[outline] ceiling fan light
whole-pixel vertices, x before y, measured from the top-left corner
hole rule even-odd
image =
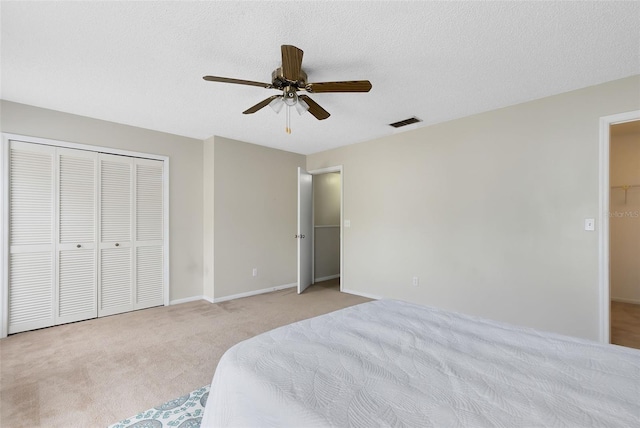
[[[303,100],[299,98],[298,97],[298,101],[295,106],[298,113],[300,115],[304,114],[309,109],[309,105]]]
[[[283,95],[284,103],[289,106],[292,106],[296,104],[298,99],[297,94],[294,92],[286,92],[284,96]]]
[[[285,104],[282,97],[279,97],[274,99],[268,104],[276,113],[279,113],[284,105]]]

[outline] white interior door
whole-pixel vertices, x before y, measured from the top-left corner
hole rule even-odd
[[[106,316],[133,310],[133,262],[132,258],[133,158],[123,156],[100,154],[99,161],[99,174],[100,228],[98,291],[98,316]]]
[[[312,184],[312,175],[298,167],[298,208],[297,212],[298,216],[297,241],[298,255],[298,294],[302,293],[312,283],[312,193],[313,189]]]
[[[158,160],[135,159],[135,213],[134,266],[135,278],[134,309],[140,309],[162,305],[164,300],[163,293],[164,282],[163,273],[163,162]]]
[[[54,257],[55,158],[55,148],[42,145],[11,141],[9,157],[9,253],[8,334],[55,325],[54,303],[55,288],[54,279],[55,266]]]
[[[97,193],[96,189],[97,179],[97,153],[88,151],[57,148],[58,181],[58,203],[57,230],[58,240],[57,247],[58,279],[56,283],[56,324],[73,322],[97,317],[97,289],[96,270],[97,248],[96,241]]]

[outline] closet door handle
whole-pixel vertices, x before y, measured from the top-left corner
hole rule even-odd
[[[117,248],[120,244],[119,243],[115,243],[115,245]]]
[[[81,248],[81,244],[77,244],[76,246],[77,248]]]

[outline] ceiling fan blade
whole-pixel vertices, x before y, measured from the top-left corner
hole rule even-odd
[[[273,100],[279,97],[281,97],[281,95],[274,95],[270,97],[269,97],[253,106],[243,112],[243,114],[251,114],[256,112],[266,106]]]
[[[281,45],[282,61],[282,73],[284,78],[295,83],[300,78],[301,66],[303,55],[303,51],[295,46],[289,45]]]
[[[369,92],[372,87],[371,83],[367,80],[362,80],[358,81],[346,81],[330,82],[308,83],[305,88],[308,92],[312,93],[335,92]]]
[[[273,88],[272,84],[260,82],[244,80],[239,79],[229,78],[214,76],[204,76],[203,79],[209,81],[226,83],[230,83],[248,85],[261,87],[266,88]]]
[[[329,117],[331,113],[329,113],[321,107],[314,101],[306,95],[299,95],[298,98],[301,99],[308,104],[309,107],[308,111],[319,120],[323,120]]]

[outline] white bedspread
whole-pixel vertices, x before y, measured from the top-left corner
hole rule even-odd
[[[547,333],[393,300],[382,300],[363,304],[279,328],[240,343],[229,350],[221,359],[214,376],[201,427],[306,427],[331,426],[368,428],[383,426],[431,427],[640,427],[640,351]]]

